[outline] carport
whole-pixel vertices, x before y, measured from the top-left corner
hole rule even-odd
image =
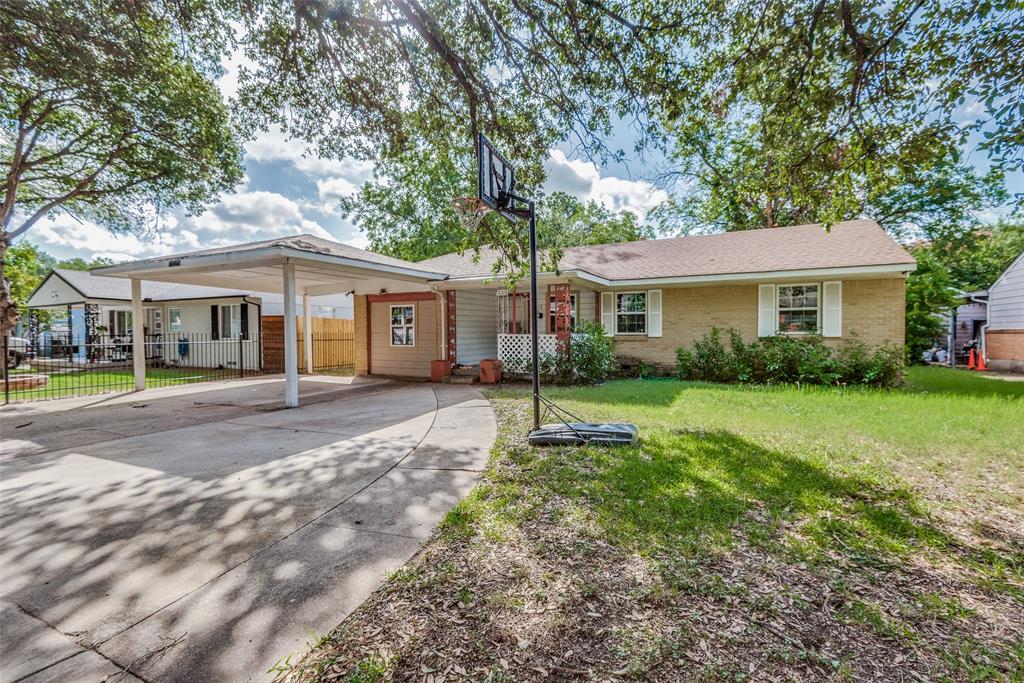
[[[303,298],[304,335],[307,364],[312,364],[309,297],[330,294],[377,295],[398,289],[403,292],[432,292],[431,282],[446,279],[446,274],[422,270],[415,264],[306,234],[296,236],[166,256],[109,266],[92,271],[97,275],[131,279],[133,320],[142,320],[143,302],[140,283],[144,280],[234,288],[282,294],[284,303],[285,388],[284,401],[286,407],[298,407],[298,355],[295,299],[300,293]],[[138,324],[132,326],[133,369],[135,389],[145,389],[144,329]]]

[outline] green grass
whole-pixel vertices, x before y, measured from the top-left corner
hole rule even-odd
[[[50,374],[45,386],[11,391],[10,396],[11,402],[83,396],[107,393],[131,391],[134,385],[132,369],[121,370],[88,370],[81,372]],[[228,379],[236,376],[238,372],[206,368],[146,368],[147,388],[220,379]]]
[[[878,677],[880,662],[899,660],[902,680],[1023,680],[1024,638],[1016,625],[1024,605],[1024,385],[942,368],[914,367],[903,389],[735,386],[660,380],[622,380],[591,387],[546,387],[543,394],[587,421],[629,421],[639,425],[640,443],[630,447],[531,448],[524,438],[530,419],[528,392],[519,386],[487,391],[500,425],[492,459],[475,490],[449,512],[423,551],[345,622],[359,628],[321,648],[297,667],[300,680],[324,680],[322,662],[337,662],[352,680],[419,678],[424,653],[458,650],[474,657],[476,678],[533,679],[537,664],[557,669],[574,652],[567,679],[744,680],[749,677],[857,680]],[[426,605],[473,606],[458,623],[422,615]],[[512,632],[531,640],[528,660],[515,661],[523,652]],[[387,662],[365,660],[377,647],[394,655]]]
[[[636,422],[646,443],[664,452],[679,449],[683,454],[697,448],[713,458],[720,447],[745,448],[756,458],[758,449],[794,454],[809,468],[854,464],[877,470],[872,477],[884,480],[892,473],[917,481],[939,476],[968,491],[1017,507],[1024,506],[1024,400],[1024,382],[1009,382],[938,367],[911,367],[907,387],[899,390],[778,386],[774,387],[702,384],[662,380],[622,380],[595,387],[545,387],[544,394],[568,410],[588,420]],[[496,390],[495,398],[515,396],[513,390]],[[700,448],[708,439],[719,440],[715,448]]]

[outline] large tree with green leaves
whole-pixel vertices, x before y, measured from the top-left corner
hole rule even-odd
[[[1024,86],[1024,14],[1019,1],[915,0],[852,2],[845,0],[741,2],[710,4],[706,18],[693,35],[700,41],[681,53],[659,107],[669,140],[670,161],[660,179],[675,190],[674,199],[659,212],[666,224],[711,229],[745,229],[871,216],[895,232],[930,232],[941,225],[969,220],[973,211],[1001,200],[1002,174],[1024,163],[1024,114],[1019,106]],[[985,133],[980,152],[989,154],[994,171],[981,178],[962,157],[971,132]],[[976,100],[974,118],[963,122],[961,109]]]
[[[131,3],[112,0],[0,0],[0,67],[4,75],[0,85],[0,153],[6,173],[0,201],[0,250],[43,218],[59,212],[95,222],[115,232],[143,233],[158,226],[159,215],[176,206],[195,212],[224,190],[234,187],[241,178],[241,148],[230,123],[227,108],[210,75],[219,49],[193,45],[182,37],[184,11],[194,3],[181,3],[171,15],[160,3]],[[3,310],[4,329],[14,321],[13,308]]]
[[[930,242],[915,249],[915,254],[927,253],[945,268],[953,286],[963,291],[974,291],[988,289],[1002,273],[1024,250],[1024,222],[1003,220],[970,230],[950,230],[938,235]]]

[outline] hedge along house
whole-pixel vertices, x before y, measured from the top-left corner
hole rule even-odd
[[[232,340],[257,338],[260,327],[261,299],[250,290],[157,282],[145,282],[141,288],[142,312],[138,318],[133,314],[130,282],[119,278],[95,276],[85,271],[53,269],[30,295],[27,305],[29,312],[28,335],[37,349],[41,338],[36,311],[50,311],[59,331],[49,335],[50,348],[61,345],[72,359],[82,362],[89,360],[89,350],[105,347],[116,350],[118,340],[129,340],[135,328],[134,321],[141,318],[147,360],[160,359],[169,364],[203,366],[211,363],[238,362],[238,345]],[[216,342],[224,348],[216,353],[189,354],[182,345],[182,339],[210,344]],[[246,361],[251,367],[257,360],[258,352],[252,347],[246,351]]]
[[[673,366],[677,347],[691,344],[714,327],[738,329],[747,338],[818,331],[832,344],[856,338],[870,345],[903,344],[905,276],[915,268],[915,260],[873,221],[853,221],[836,224],[829,230],[812,225],[567,249],[556,272],[541,273],[538,280],[545,299],[533,321],[527,292],[506,290],[494,272],[497,252],[450,254],[414,264],[308,235],[297,236],[116,265],[94,272],[139,282],[143,279],[282,292],[285,300],[285,405],[298,405],[295,326],[294,295],[302,294],[306,307],[310,296],[340,292],[354,295],[355,373],[421,379],[431,378],[431,361],[473,366],[488,357],[510,362],[528,357],[530,325],[540,325],[542,353],[553,354],[581,320],[597,321],[615,338],[617,354],[664,366]],[[141,295],[133,297],[133,306],[142,307]]]
[[[616,354],[666,368],[674,366],[676,348],[693,344],[713,328],[735,328],[746,338],[819,332],[830,345],[856,339],[873,346],[904,342],[904,296],[906,275],[916,267],[914,258],[872,221],[840,222],[827,231],[819,224],[572,248],[565,251],[557,272],[541,274],[539,280],[545,300],[539,315],[542,353],[555,353],[560,328],[573,329],[579,320],[597,321],[616,341]],[[420,262],[418,266],[450,273],[443,283],[448,359],[460,364],[474,364],[487,357],[508,361],[529,353],[528,292],[505,292],[492,273],[499,254],[485,249],[475,261],[472,254],[452,254]],[[560,325],[558,310],[568,319]]]

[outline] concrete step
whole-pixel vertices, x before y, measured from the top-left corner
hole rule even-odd
[[[452,369],[452,376],[468,376],[479,377],[480,368],[477,364],[472,366],[457,366]]]
[[[457,375],[453,374],[445,378],[445,383],[456,384],[474,384],[479,382],[479,376],[461,375]]]

